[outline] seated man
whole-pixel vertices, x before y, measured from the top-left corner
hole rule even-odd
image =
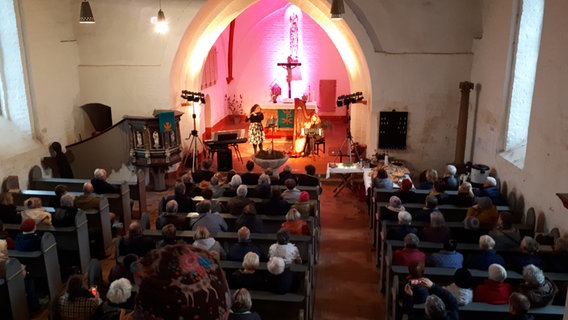
[[[292,167],[289,165],[285,165],[282,170],[283,171],[279,173],[279,180],[278,180],[280,185],[285,185],[285,181],[289,178],[292,178],[295,182],[297,181],[297,177],[292,172]]]
[[[113,193],[120,193],[120,187],[112,185],[106,181],[107,177],[107,171],[101,168],[97,168],[94,172],[94,178],[90,180],[94,188],[94,192],[98,194]]]
[[[497,226],[492,229],[488,234],[496,241],[496,250],[503,250],[510,249],[518,247],[521,241],[520,233],[518,229],[513,226],[513,215],[509,212],[501,212],[497,222]]]
[[[320,179],[316,175],[316,169],[314,165],[309,164],[305,166],[305,168],[306,173],[304,174],[298,174],[297,177],[297,185],[302,186],[315,186],[319,187],[318,190],[320,194],[322,190],[321,185]]]
[[[466,215],[467,217],[472,216],[477,218],[482,226],[492,227],[496,226],[499,218],[499,214],[496,207],[492,202],[491,198],[487,197],[476,197],[476,204],[469,208],[468,209]]]
[[[428,195],[425,200],[425,205],[422,209],[415,212],[413,216],[413,220],[415,221],[430,222],[430,214],[435,211],[439,211],[438,206],[438,199],[436,196],[432,195]]]
[[[75,226],[75,218],[77,214],[78,210],[74,207],[74,203],[75,197],[70,194],[66,194],[62,196],[60,201],[61,207],[57,208],[52,217],[52,224],[57,227],[64,227]]]
[[[465,262],[464,267],[472,269],[485,270],[492,264],[498,264],[505,267],[505,259],[494,250],[495,242],[490,236],[486,235],[482,235],[479,239],[479,246],[481,250],[470,254]]]
[[[419,237],[412,233],[408,233],[404,238],[404,248],[395,251],[393,255],[393,265],[408,266],[412,265],[414,263],[419,262],[425,265],[426,259],[425,254],[418,249],[419,241]]]
[[[166,203],[166,211],[159,216],[156,220],[155,224],[157,229],[160,229],[167,224],[173,224],[177,230],[183,230],[187,229],[186,226],[185,216],[181,214],[178,214],[178,205],[175,200],[171,200]]]
[[[484,182],[482,188],[478,189],[474,192],[477,197],[487,197],[491,198],[493,204],[498,205],[502,204],[502,199],[500,191],[497,185],[496,179],[494,177],[488,176]]]
[[[435,267],[452,268],[457,269],[462,268],[463,262],[463,255],[456,251],[457,243],[454,239],[449,239],[444,242],[443,250],[431,254],[428,260],[428,266]]]
[[[230,246],[226,259],[234,261],[242,261],[247,252],[252,252],[256,253],[259,257],[261,262],[267,261],[267,254],[259,247],[253,244],[250,235],[251,235],[250,230],[246,227],[241,227],[237,232],[238,242]]]
[[[100,198],[93,195],[94,188],[91,182],[84,183],[82,188],[83,194],[76,197],[75,200],[75,207],[84,210],[98,210],[99,208]]]
[[[427,278],[421,278],[416,285],[425,287],[429,290],[430,294],[426,299],[425,306],[425,314],[427,319],[435,319],[456,320],[460,319],[459,314],[459,308],[456,300],[450,292],[437,285]],[[411,283],[404,286],[403,313],[408,315],[408,319],[415,319],[413,308],[413,292]]]
[[[242,183],[246,185],[256,185],[258,184],[259,174],[253,172],[254,168],[254,162],[250,160],[248,160],[246,164],[246,166],[247,172],[241,174]]]
[[[68,192],[68,187],[65,185],[61,184],[56,186],[54,190],[55,192],[55,197],[51,198],[48,204],[49,207],[58,208],[61,206],[60,201],[61,197]]]
[[[509,298],[509,312],[511,315],[510,320],[534,320],[535,318],[531,315],[528,314],[529,309],[531,308],[531,304],[529,300],[526,296],[522,294],[517,292],[513,292]]]
[[[194,183],[198,184],[203,181],[209,181],[213,177],[215,173],[214,172],[210,170],[213,163],[212,159],[208,158],[202,161],[201,168],[193,173],[193,179]]]
[[[447,164],[443,177],[446,187],[447,190],[457,190],[459,185],[457,180],[455,176],[457,172],[457,168],[453,165],[449,164],[448,166]]]
[[[178,205],[178,212],[183,213],[187,213],[195,211],[195,206],[191,198],[186,195],[186,185],[182,182],[176,182],[174,188],[174,195],[169,196],[165,199],[165,203],[171,200],[175,200]],[[159,209],[163,210],[164,208]]]
[[[227,205],[229,212],[233,215],[238,215],[242,214],[243,208],[247,205],[254,202],[246,197],[248,190],[247,186],[240,184],[236,189],[236,195],[228,201]]]
[[[155,248],[155,242],[151,239],[144,237],[140,223],[135,221],[129,225],[128,233],[126,237],[120,240],[119,247],[119,251],[120,255],[126,255],[132,253],[139,257],[143,257],[146,253]]]
[[[398,214],[398,226],[394,226],[388,229],[387,228],[387,232],[386,239],[398,240],[402,241],[408,233],[412,233],[418,236],[418,230],[411,226],[412,221],[412,217],[410,213],[406,211],[400,211]]]
[[[301,192],[300,190],[296,188],[296,180],[293,178],[287,178],[285,182],[286,190],[283,191],[281,195],[283,199],[289,202],[297,202],[299,199]]]
[[[218,232],[223,231],[227,231],[228,227],[226,222],[220,214],[216,212],[211,212],[211,200],[203,200],[197,204],[197,208],[198,216],[191,218],[190,223],[190,229],[195,231],[199,226],[203,226],[207,228],[212,236],[215,236]]]

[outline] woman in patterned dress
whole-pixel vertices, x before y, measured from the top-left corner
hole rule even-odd
[[[255,155],[257,152],[257,145],[262,152],[262,144],[265,139],[264,131],[262,123],[264,116],[260,107],[257,103],[251,107],[250,115],[246,119],[246,121],[250,121],[249,130],[249,142],[253,145],[254,153]]]

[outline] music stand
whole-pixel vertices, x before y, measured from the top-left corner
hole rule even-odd
[[[275,129],[277,125],[277,118],[272,117],[267,120],[266,127],[270,128],[272,132],[271,145],[271,149],[274,150],[274,135]]]

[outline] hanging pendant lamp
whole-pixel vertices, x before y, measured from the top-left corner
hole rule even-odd
[[[79,23],[84,24],[94,24],[95,20],[89,3],[88,0],[84,0],[81,4],[80,17]]]
[[[155,24],[155,31],[158,33],[163,33],[167,32],[169,28],[166,20],[165,15],[161,8],[161,0],[160,1],[160,8],[158,12],[157,18]]]
[[[343,0],[332,0],[331,11],[331,19],[334,20],[342,19],[342,16],[345,12]]]

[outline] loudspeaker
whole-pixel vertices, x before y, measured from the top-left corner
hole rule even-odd
[[[228,148],[226,149],[218,149],[217,152],[217,170],[220,171],[229,171],[233,169],[232,160],[232,150]]]

